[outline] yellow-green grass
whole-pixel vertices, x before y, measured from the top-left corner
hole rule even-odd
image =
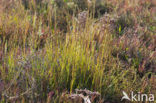
[[[88,16],[86,24],[84,28],[81,28],[75,19],[67,11],[65,18],[62,13],[58,14],[59,9],[53,5],[49,3],[48,4],[47,8],[40,8],[44,10],[38,9],[38,5],[34,2],[30,2],[30,9],[25,9],[21,2],[15,2],[12,8],[6,8],[1,11],[0,18],[0,52],[2,56],[0,59],[0,79],[3,80],[4,89],[0,91],[1,95],[1,103],[10,102],[14,102],[13,101],[26,103],[30,102],[34,102],[36,103],[40,101],[45,102],[49,101],[48,94],[49,92],[54,91],[55,93],[54,97],[51,97],[51,101],[57,103],[60,101],[60,97],[63,92],[67,91],[71,93],[77,88],[82,89],[86,88],[92,91],[96,91],[100,92],[101,96],[105,101],[114,102],[120,102],[122,95],[122,91],[125,91],[130,94],[131,91],[145,93],[156,93],[155,84],[155,74],[150,72],[146,72],[142,78],[138,73],[138,68],[134,62],[131,66],[125,66],[124,62],[117,56],[112,55],[116,50],[118,55],[123,48],[124,42],[119,42],[118,47],[114,42],[116,38],[107,28],[101,33],[98,24],[92,24],[96,20],[93,18]],[[63,18],[66,23],[66,32],[62,31],[59,27],[59,18]],[[138,59],[137,58],[133,58],[136,63]],[[149,79],[149,73],[151,76]]]

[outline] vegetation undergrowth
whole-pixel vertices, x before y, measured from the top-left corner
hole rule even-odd
[[[101,99],[103,103],[121,103],[122,94],[122,90],[129,94],[133,91],[137,93],[156,94],[156,55],[155,14],[153,13],[155,9],[155,2],[151,0],[145,0],[145,3],[138,0],[134,3],[129,0],[122,2],[119,0],[112,1],[106,0],[95,0],[88,2],[85,0],[80,1],[78,0],[25,0],[2,0],[0,3],[0,99],[1,103],[10,103],[14,102],[25,103],[65,103],[68,101],[62,99],[62,94],[67,92],[71,94],[77,89],[87,89],[91,91],[98,91],[101,95],[100,99]],[[127,103],[127,101],[122,101],[123,102]]]

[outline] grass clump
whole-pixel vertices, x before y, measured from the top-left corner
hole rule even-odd
[[[140,4],[136,5],[130,2],[118,2],[117,4],[106,0],[103,5],[101,2],[100,4],[92,2],[89,5],[89,2],[76,0],[55,1],[45,0],[37,1],[39,0],[25,0],[13,1],[8,0],[4,1],[0,1],[0,7],[3,7],[0,11],[0,88],[0,100],[2,103],[9,102],[21,102],[26,103],[33,102],[37,103],[42,102],[52,103],[50,102],[60,103],[69,101],[61,98],[65,94],[73,94],[75,89],[87,89],[91,91],[98,91],[101,95],[99,99],[105,103],[108,102],[112,103],[117,102],[121,102],[122,94],[122,90],[129,94],[131,91],[149,94],[155,94],[155,72],[156,74],[155,65],[156,65],[155,58],[155,40],[154,27],[152,24],[154,21],[153,17],[150,13],[150,8],[146,8],[146,2],[143,6]],[[143,8],[147,11],[142,11],[137,15],[139,8]],[[124,8],[126,4],[129,8]],[[137,10],[132,8],[138,8]]]

